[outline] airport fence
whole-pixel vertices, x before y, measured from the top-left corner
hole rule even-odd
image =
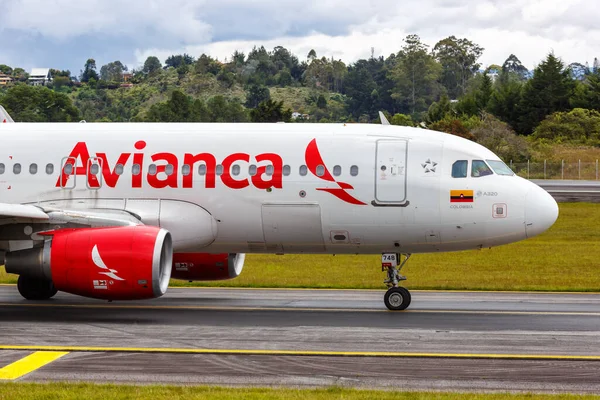
[[[527,179],[541,179],[564,180],[600,180],[599,169],[599,161],[591,162],[585,162],[579,161],[575,163],[562,161],[558,162],[545,160],[542,162],[532,162],[514,163],[510,160],[510,168],[518,175]]]

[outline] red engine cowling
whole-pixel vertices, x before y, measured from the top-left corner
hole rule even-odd
[[[54,232],[50,250],[50,266],[52,281],[58,290],[87,297],[110,300],[131,300],[155,298],[164,295],[167,291],[172,269],[172,242],[170,233],[164,229],[148,226],[131,226],[110,228],[63,230]]]
[[[176,253],[173,258],[173,268],[171,276],[175,279],[194,281],[214,281],[234,279],[240,275],[244,266],[245,254],[218,254],[196,253]]]

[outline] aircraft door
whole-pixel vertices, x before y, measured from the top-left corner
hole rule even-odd
[[[375,185],[375,204],[382,206],[405,206],[408,204],[407,199],[407,160],[408,140],[384,139],[377,142],[376,158]]]

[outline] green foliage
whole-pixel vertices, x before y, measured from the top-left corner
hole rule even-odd
[[[521,102],[523,85],[520,81],[512,79],[501,80],[491,97],[488,107],[489,112],[508,124],[515,129],[518,125],[520,118],[520,112],[519,105]]]
[[[87,83],[91,80],[93,80],[97,82],[99,80],[99,76],[96,70],[96,61],[93,59],[88,59],[84,67],[84,69],[80,77],[80,81],[86,83]]]
[[[67,95],[53,91],[45,87],[36,87],[19,84],[10,88],[0,99],[0,104],[4,106],[13,119],[18,122],[68,122],[77,121],[79,117],[79,111],[73,105],[71,100]]]
[[[489,149],[505,161],[523,162],[531,158],[531,153],[528,142],[523,137],[519,136],[511,129],[509,125],[501,121],[492,115],[484,112],[481,123],[470,131],[474,140],[478,143]]]
[[[429,53],[426,45],[422,43],[418,35],[409,35],[404,40],[405,44],[395,60],[395,65],[389,72],[391,78],[395,83],[393,90],[392,98],[396,100],[401,110],[413,114],[419,112],[426,111],[435,98],[437,98],[441,90],[438,80],[442,72],[442,68]]]
[[[525,84],[523,91],[522,98],[519,107],[520,115],[518,128],[520,132],[527,135],[532,133],[535,128],[546,116],[558,111],[566,111],[570,109],[570,99],[574,91],[575,85],[574,81],[571,79],[569,71],[564,69],[564,63],[553,54],[551,52],[547,57],[535,70],[533,78]]]
[[[129,69],[119,61],[115,61],[103,66],[100,70],[100,79],[104,81],[115,82],[121,82],[123,79],[123,73]]]
[[[317,100],[316,104],[318,108],[323,109],[327,108],[327,101],[324,95],[322,94],[320,94]]]
[[[459,118],[447,114],[444,118],[428,126],[429,129],[447,133],[457,136],[465,138],[473,141],[475,138],[471,131],[480,124],[479,118],[473,116],[468,118],[467,117]]]
[[[587,76],[585,81],[582,83],[577,83],[574,95],[571,101],[571,106],[578,108],[585,108],[589,109],[600,110],[600,71],[598,72]]]
[[[173,55],[167,58],[165,62],[165,66],[167,67],[171,67],[176,69],[183,65],[192,65],[194,62],[194,58],[187,54],[182,54],[184,55]]]
[[[558,143],[563,142],[570,142],[600,146],[600,111],[577,108],[567,112],[558,112],[548,116],[535,130],[533,137],[537,139],[548,139]]]
[[[452,111],[452,105],[448,96],[444,94],[441,98],[439,102],[434,102],[430,107],[428,111],[427,118],[429,122],[434,123],[441,120]]]
[[[447,90],[449,95],[453,98],[457,98],[465,93],[469,79],[479,70],[480,66],[477,61],[481,56],[484,49],[473,42],[465,38],[459,39],[454,36],[451,36],[438,42],[433,49],[433,53],[436,59],[442,66],[442,72],[441,83]]]
[[[283,110],[283,101],[276,102],[270,99],[260,103],[257,108],[250,110],[250,117],[252,122],[290,122],[292,113],[290,109]]]
[[[414,127],[415,125],[414,121],[412,120],[411,116],[403,114],[396,114],[391,118],[390,123],[391,125],[402,126],[409,126]]]
[[[247,88],[247,92],[245,106],[248,108],[256,108],[261,103],[270,100],[270,92],[268,87],[259,85],[251,85]]]
[[[151,74],[157,71],[162,69],[162,65],[158,58],[154,56],[149,56],[146,60],[143,67],[143,72],[146,74]]]

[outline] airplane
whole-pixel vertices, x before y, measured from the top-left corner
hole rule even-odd
[[[381,254],[381,267],[386,274],[384,303],[390,311],[405,310],[411,303],[411,293],[401,284],[406,278],[399,273],[413,254],[489,248],[531,238],[549,229],[558,217],[558,204],[544,189],[515,175],[494,153],[480,145],[460,137],[419,128],[391,126],[383,116],[382,125],[350,124],[109,123],[0,123],[3,144],[0,151],[0,251],[4,253],[6,272],[19,275],[17,289],[26,300],[50,300],[59,291],[107,301],[157,298],[165,294],[171,278],[193,281],[233,280],[242,272],[246,254]]]

